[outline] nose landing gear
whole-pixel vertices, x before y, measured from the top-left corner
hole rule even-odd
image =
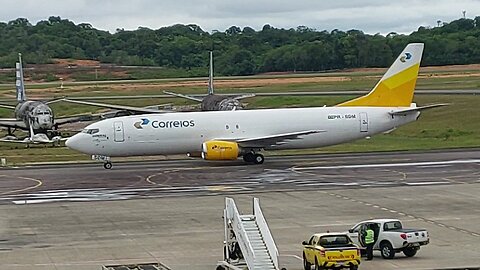
[[[103,164],[103,165],[105,169],[111,169],[112,167],[112,163],[109,161],[108,161]]]

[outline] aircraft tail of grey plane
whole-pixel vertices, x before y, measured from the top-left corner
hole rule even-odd
[[[210,51],[210,58],[209,73],[208,90],[208,95],[212,95],[214,94],[213,79],[213,51]]]
[[[19,53],[19,60],[16,64],[16,94],[17,102],[21,103],[22,102],[26,101],[27,99],[25,91],[24,82],[23,70],[21,53]]]

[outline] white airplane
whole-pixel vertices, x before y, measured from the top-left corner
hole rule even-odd
[[[313,148],[343,143],[389,131],[416,120],[419,116],[421,110],[446,105],[440,104],[418,107],[412,101],[424,46],[423,42],[408,45],[369,94],[331,107],[297,108],[200,112],[182,112],[128,116],[103,120],[87,126],[82,132],[73,136],[65,142],[68,147],[84,153],[91,154],[94,159],[104,160],[104,167],[110,169],[112,165],[109,157],[152,155],[187,154],[200,157],[206,160],[235,160],[239,157],[250,163],[260,164],[264,162],[264,157],[259,151],[266,150]]]

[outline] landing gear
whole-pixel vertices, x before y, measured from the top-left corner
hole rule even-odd
[[[243,155],[243,157],[244,161],[248,163],[261,164],[263,163],[265,159],[263,155],[261,154],[256,153],[252,152],[250,152]]]
[[[111,169],[112,167],[112,163],[109,161],[104,163],[104,168],[107,169]]]

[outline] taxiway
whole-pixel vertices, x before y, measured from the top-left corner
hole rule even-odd
[[[402,219],[408,227],[428,228],[432,241],[413,258],[406,258],[400,253],[395,260],[382,260],[377,252],[374,261],[362,263],[361,269],[431,269],[480,266],[480,208],[480,149],[469,149],[453,151],[413,152],[325,155],[269,156],[263,166],[248,166],[241,163],[217,163],[198,160],[175,160],[115,163],[113,170],[106,170],[99,164],[55,165],[0,169],[0,269],[100,269],[100,265],[154,262],[161,262],[175,269],[213,269],[222,255],[223,228],[222,211],[226,195],[235,198],[241,210],[250,213],[252,196],[259,197],[266,218],[280,251],[281,264],[291,270],[301,269],[301,242],[314,232],[345,230],[360,220],[376,217],[389,217]]]

